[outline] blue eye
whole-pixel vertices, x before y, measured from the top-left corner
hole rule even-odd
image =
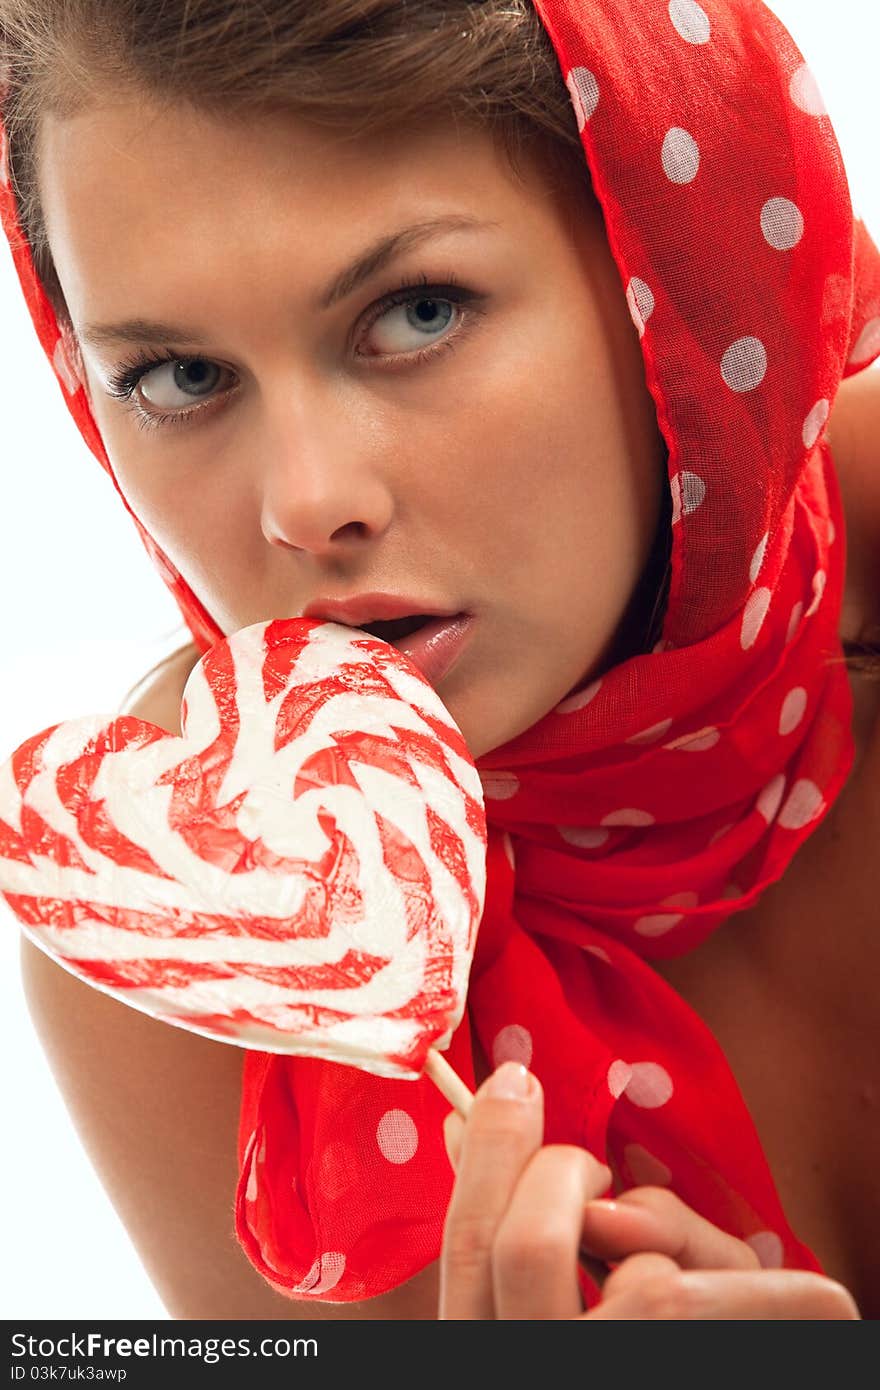
[[[126,403],[133,410],[138,425],[146,428],[189,423],[204,410],[212,407],[223,397],[212,394],[227,369],[205,358],[181,356],[170,349],[153,354],[140,353],[122,363],[108,378],[108,394]],[[393,347],[391,352],[356,354],[372,363],[390,359],[389,371],[414,366],[456,345],[482,311],[474,306],[485,297],[459,285],[452,275],[444,285],[431,284],[425,275],[414,281],[408,281],[369,309],[365,337],[398,306],[406,310],[402,327],[429,340],[431,334],[446,331],[457,310],[459,326],[422,348]],[[185,401],[163,399],[171,390],[183,394]],[[140,398],[154,409],[146,409]]]
[[[135,395],[139,387],[147,402],[161,412],[178,403],[154,399],[170,388],[179,391],[193,401],[208,395],[215,387],[217,376],[227,370],[203,358],[190,358],[168,351],[153,354],[138,354],[123,363],[109,376],[107,393],[126,402],[135,413],[138,424],[147,427],[157,424],[185,422],[194,414],[204,409],[204,405],[177,410],[169,414],[144,409]],[[153,395],[146,395],[143,383],[150,378],[155,379],[149,388]]]
[[[431,293],[422,292],[417,295],[404,288],[380,302],[368,326],[368,333],[385,319],[391,319],[396,309],[404,309],[403,327],[408,327],[427,339],[432,331],[441,331],[447,328],[454,315],[455,308],[461,304],[460,296],[451,286],[441,287],[431,287]],[[404,347],[392,348],[392,356],[399,352],[404,353],[408,350]],[[441,288],[447,292],[443,295],[437,292]]]
[[[170,390],[181,392],[194,403],[214,390],[223,369],[216,364],[201,358],[170,359],[160,367],[144,373],[140,380],[140,388],[148,403],[162,409],[185,403],[159,399]],[[149,391],[145,389],[145,383],[153,378]]]

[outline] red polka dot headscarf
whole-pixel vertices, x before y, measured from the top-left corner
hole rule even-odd
[[[823,820],[853,764],[852,703],[838,637],[846,558],[845,522],[825,428],[839,383],[880,356],[880,253],[853,213],[840,152],[815,81],[783,24],[757,0],[534,0],[564,77],[666,444],[672,507],[671,584],[662,637],[652,652],[631,657],[571,694],[527,732],[478,760],[489,822],[488,887],[465,1014],[447,1055],[466,1081],[473,1083],[472,1038],[495,1064],[510,1057],[530,1065],[546,1090],[546,1141],[582,1144],[611,1164],[619,1185],[665,1184],[713,1222],[751,1243],[764,1264],[820,1268],[786,1220],[752,1121],[719,1047],[698,1017],[649,964],[694,948],[732,914],[757,902]],[[244,1052],[234,1230],[250,1261],[274,1288],[295,1299],[356,1300],[383,1293],[437,1258],[452,1180],[440,1128],[448,1106],[429,1080],[392,1080],[314,1059]],[[111,466],[26,248],[15,241],[16,213],[10,189],[2,186],[0,211],[37,330],[79,429],[108,472]],[[143,528],[140,532],[203,651],[222,634]]]

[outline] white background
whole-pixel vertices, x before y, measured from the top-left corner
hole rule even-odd
[[[117,709],[126,691],[149,666],[186,639],[177,609],[148,560],[114,489],[82,442],[31,326],[4,237],[0,237],[0,403],[3,412],[2,505],[0,512],[0,589],[3,605],[0,659],[0,762],[26,737],[62,719]],[[17,920],[0,907],[0,1055],[3,1059],[0,1188],[4,1210],[0,1280],[0,1316],[11,1319],[164,1318],[168,1317],[81,1146],[38,1043],[20,991]],[[878,170],[877,58],[880,21],[874,0],[776,0],[772,7],[791,31],[818,80],[842,148],[857,211],[880,243],[880,176]]]

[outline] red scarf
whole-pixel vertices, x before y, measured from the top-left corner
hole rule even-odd
[[[488,889],[464,1019],[446,1056],[472,1085],[471,1029],[493,1063],[511,1057],[529,1064],[545,1087],[547,1141],[580,1144],[612,1164],[622,1185],[665,1183],[710,1221],[751,1242],[765,1263],[818,1270],[818,1261],[789,1228],[749,1113],[713,1035],[647,962],[693,949],[733,913],[755,904],[821,822],[845,783],[854,755],[851,696],[838,638],[847,540],[840,495],[824,428],[840,382],[880,356],[880,253],[853,214],[838,144],[809,70],[786,29],[759,1],[534,0],[566,81],[666,443],[672,503],[672,579],[662,639],[653,652],[626,660],[566,699],[523,735],[479,759],[489,824]],[[244,1053],[235,1230],[248,1258],[274,1288],[297,1299],[354,1300],[382,1294],[437,1258],[452,1181],[440,1127],[448,1105],[429,1081],[389,1080],[323,1061],[250,1051]],[[109,473],[107,455],[18,226],[12,192],[3,180],[0,213],[37,332],[83,437]],[[155,542],[138,528],[202,651],[222,635]]]

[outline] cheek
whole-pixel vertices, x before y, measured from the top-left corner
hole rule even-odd
[[[558,343],[541,358],[541,370],[526,378],[527,390],[508,391],[501,400],[490,441],[502,446],[490,460],[495,505],[483,526],[495,575],[504,574],[504,603],[530,626],[534,646],[564,686],[549,693],[560,698],[602,656],[622,620],[641,575],[656,528],[660,492],[656,417],[636,360],[622,377],[615,357],[583,337],[578,342]],[[639,393],[647,397],[649,409],[643,413]]]
[[[151,532],[156,510],[155,483],[150,484],[150,471],[142,457],[143,445],[138,439],[138,428],[122,402],[116,403],[108,398],[89,372],[88,379],[88,391],[92,414],[104,445],[114,477],[126,501],[138,518]]]
[[[204,466],[189,465],[187,447],[177,447],[173,428],[156,431],[158,438],[143,430],[124,411],[113,409],[113,403],[93,399],[93,414],[102,437],[115,478],[128,505],[148,532],[174,562],[209,549],[228,546],[231,534],[241,535],[241,521],[247,499],[232,495],[227,479],[218,486],[205,487]]]
[[[573,557],[588,563],[583,551],[572,556],[569,544],[581,537],[591,553],[612,544],[606,534],[611,528],[618,537],[636,511],[611,389],[600,373],[574,371],[562,354],[559,360],[544,356],[540,370],[486,388],[482,406],[482,428],[470,447],[474,499],[486,512],[484,531],[488,545],[497,544],[500,554],[523,561],[525,552],[551,551],[558,567],[570,567]]]
[[[139,521],[172,561],[178,563],[180,542],[185,532],[197,533],[201,523],[201,512],[192,514],[178,487],[174,487],[167,477],[160,477],[155,469],[151,470],[126,438],[120,444],[113,436],[115,432],[102,430],[103,436],[114,475],[125,500]]]

